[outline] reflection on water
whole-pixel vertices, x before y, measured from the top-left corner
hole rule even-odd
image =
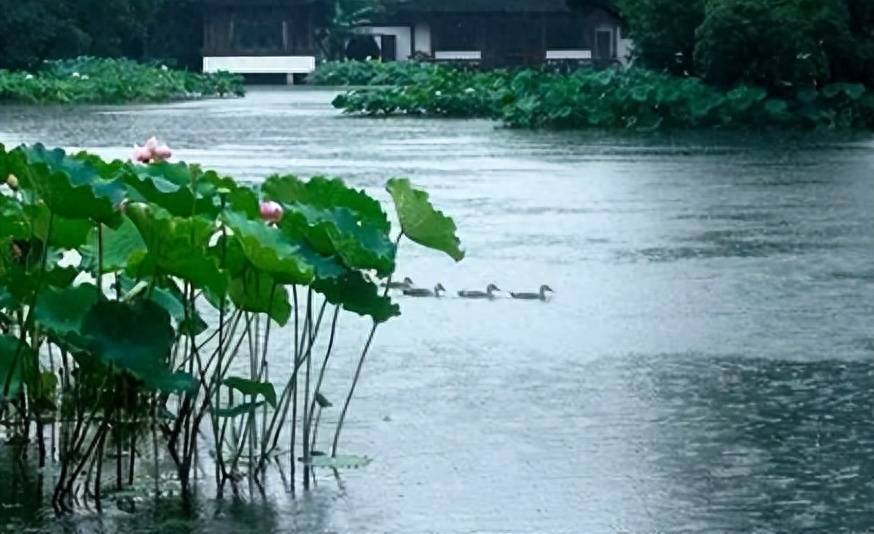
[[[35,109],[0,107],[0,143],[36,142],[94,150],[106,156],[126,157],[131,144],[158,133],[183,157],[253,181],[274,172],[336,173],[386,199],[382,186],[387,176],[407,175],[430,190],[435,201],[457,219],[469,257],[460,265],[410,246],[401,250],[402,271],[424,286],[440,281],[452,291],[496,282],[505,289],[532,290],[547,282],[559,292],[551,303],[402,300],[403,318],[381,329],[345,434],[348,451],[375,458],[367,468],[343,473],[341,482],[322,472],[316,491],[293,499],[276,482],[264,502],[248,504],[200,499],[187,514],[172,503],[138,503],[133,513],[112,509],[104,518],[87,513],[59,522],[37,505],[36,472],[13,483],[9,456],[0,457],[0,522],[12,530],[180,532],[575,533],[579,532],[856,532],[870,530],[874,436],[874,141],[869,135],[696,133],[667,135],[510,131],[482,121],[339,118],[329,106],[330,92],[260,90],[247,99],[126,108]],[[329,396],[339,396],[348,384],[363,333],[354,327],[338,339],[337,361],[328,378]],[[274,359],[287,361],[280,345]]]

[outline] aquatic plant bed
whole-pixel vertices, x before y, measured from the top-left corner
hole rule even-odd
[[[429,79],[448,67],[435,64],[415,61],[396,61],[392,62],[370,61],[327,61],[319,64],[314,72],[307,77],[307,84],[323,86],[393,86],[410,85],[418,83],[427,83]]]
[[[859,84],[836,83],[822,87],[794,90],[785,95],[771,95],[763,88],[747,85],[725,90],[708,85],[695,78],[683,78],[637,68],[600,70],[586,69],[567,74],[530,70],[514,71],[470,72],[436,66],[427,78],[420,76],[415,83],[393,87],[356,89],[338,96],[333,103],[335,107],[353,115],[387,116],[400,115],[494,119],[514,128],[726,128],[750,126],[772,126],[802,128],[874,128],[874,92]]]
[[[105,104],[150,103],[209,97],[240,96],[244,94],[243,81],[240,76],[227,73],[203,74],[171,69],[160,65],[148,65],[125,59],[79,58],[71,60],[46,62],[41,69],[34,72],[13,72],[0,70],[0,102],[44,104]]]
[[[100,502],[109,469],[115,491],[134,486],[138,471],[150,473],[155,493],[163,492],[159,460],[175,467],[174,487],[188,495],[193,471],[208,471],[220,495],[227,487],[256,494],[268,470],[277,467],[309,487],[313,467],[343,467],[359,461],[337,455],[345,417],[379,326],[401,314],[389,293],[399,244],[409,241],[442,252],[457,261],[463,258],[453,221],[431,206],[427,194],[400,178],[386,183],[400,226],[394,230],[381,203],[337,178],[270,176],[256,189],[195,165],[167,162],[173,151],[153,138],[135,151],[132,162],[106,161],[88,153],[70,154],[38,145],[0,151],[0,344],[0,427],[21,456],[33,455],[41,467],[52,463],[57,468],[52,503],[58,511],[71,510],[77,503]],[[338,331],[364,327],[366,332],[354,372],[336,396],[322,387]],[[323,410],[337,423],[318,439]]]

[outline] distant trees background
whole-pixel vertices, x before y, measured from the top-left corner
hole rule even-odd
[[[83,55],[110,57],[124,56],[136,59],[171,58],[184,65],[196,65],[199,60],[201,36],[200,7],[194,1],[186,0],[0,0],[0,68],[33,68],[46,59],[68,58]]]
[[[779,93],[807,86],[816,86],[831,82],[861,82],[874,87],[874,0],[567,0],[574,8],[605,7],[617,10],[625,21],[628,36],[634,41],[636,61],[643,66],[676,74],[700,76],[712,84],[729,86],[742,82],[757,83]]]

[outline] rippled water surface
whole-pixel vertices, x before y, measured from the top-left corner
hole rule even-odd
[[[103,519],[86,513],[59,521],[35,503],[39,478],[36,472],[10,483],[15,465],[0,459],[0,529],[129,532],[483,533],[744,532],[866,532],[874,527],[874,139],[869,135],[758,133],[631,134],[510,131],[482,121],[344,119],[329,107],[332,92],[260,89],[245,99],[130,108],[0,108],[0,142],[9,145],[38,142],[126,158],[133,143],[156,133],[170,142],[181,157],[254,182],[274,172],[339,175],[387,200],[381,188],[388,176],[408,176],[431,192],[435,202],[456,218],[469,257],[461,264],[411,246],[401,249],[402,272],[423,286],[441,282],[452,291],[495,283],[505,289],[533,290],[546,282],[558,291],[552,303],[472,302],[457,299],[402,301],[404,316],[380,330],[344,435],[347,451],[373,457],[371,465],[334,476],[321,473],[316,490],[293,499],[278,485],[258,504],[200,501],[189,515],[172,501],[126,513],[113,506]],[[366,327],[350,319],[327,385],[337,398],[347,386]],[[281,333],[275,358],[288,358]]]

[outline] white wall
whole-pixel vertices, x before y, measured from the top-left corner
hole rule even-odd
[[[392,26],[366,26],[355,29],[357,33],[375,35],[392,35],[396,37],[396,42],[397,60],[402,61],[409,60],[412,54],[412,37],[410,28],[406,26],[390,27]]]
[[[633,43],[631,39],[625,38],[622,34],[621,27],[617,27],[617,37],[618,41],[617,58],[621,61],[623,65],[629,65]]]
[[[238,56],[234,57],[203,57],[203,72],[209,72],[226,71],[241,74],[295,74],[310,73],[315,70],[315,57],[309,56]]]
[[[430,25],[426,23],[418,23],[414,25],[415,37],[415,51],[430,55],[431,55],[432,51],[431,32]]]

